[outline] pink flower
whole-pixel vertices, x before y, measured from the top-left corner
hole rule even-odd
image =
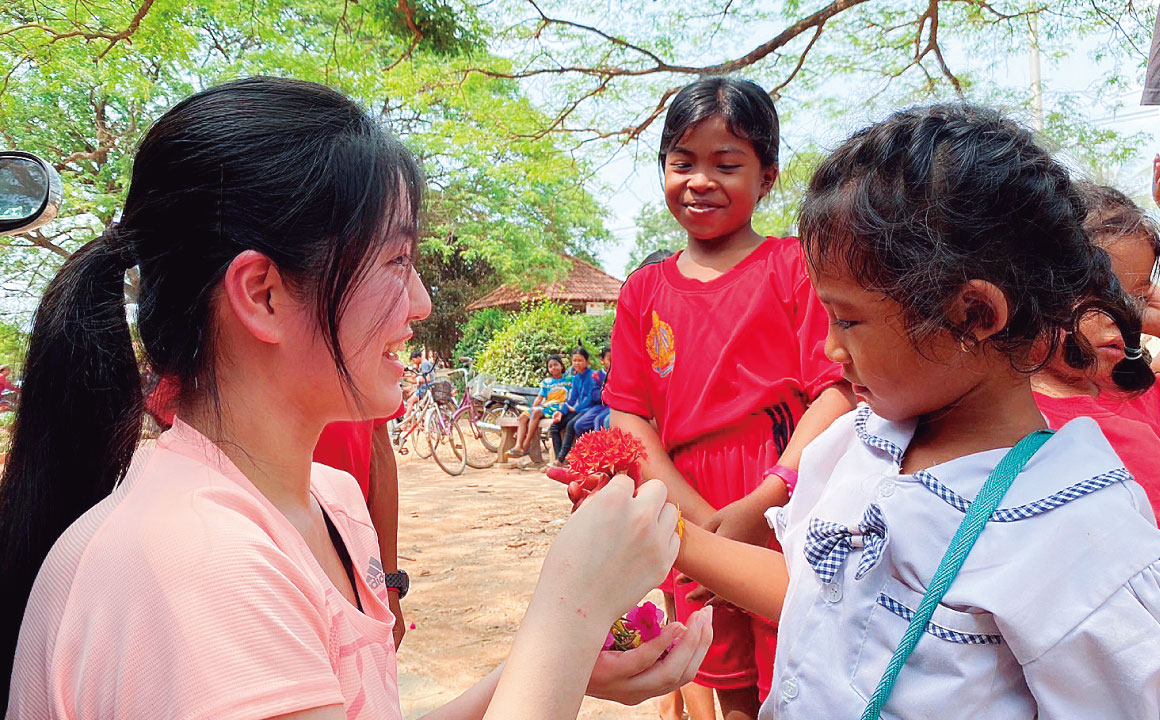
[[[611,650],[615,646],[616,642],[615,638],[611,632],[607,636],[606,640],[603,647],[604,651]]]
[[[647,642],[660,635],[665,617],[663,612],[654,603],[647,602],[629,611],[625,617],[626,623],[639,633],[642,641]]]

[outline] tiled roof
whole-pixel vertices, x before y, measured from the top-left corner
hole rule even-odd
[[[561,282],[536,286],[526,291],[515,286],[505,285],[500,287],[468,306],[469,312],[489,307],[516,307],[525,302],[539,300],[554,300],[568,302],[600,302],[609,303],[617,301],[622,282],[599,268],[576,257],[566,256],[572,263],[572,268]]]

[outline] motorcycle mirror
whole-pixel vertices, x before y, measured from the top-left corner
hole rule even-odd
[[[0,151],[0,235],[14,234],[34,230],[57,217],[62,203],[63,189],[61,179],[53,167],[34,154],[21,151]]]

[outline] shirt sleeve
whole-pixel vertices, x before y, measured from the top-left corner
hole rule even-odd
[[[1160,714],[1160,564],[1160,559],[1135,576],[1050,649],[1024,667],[1025,677],[1038,705],[1039,717],[1043,720],[1098,717],[1132,719],[1157,718]]]
[[[793,291],[794,311],[794,323],[798,338],[800,361],[801,380],[808,396],[812,401],[824,390],[842,378],[841,365],[832,361],[825,354],[825,344],[829,328],[829,319],[803,267]]]
[[[145,542],[134,542],[123,555],[101,567],[90,566],[79,573],[72,597],[76,599],[63,619],[58,637],[68,645],[54,652],[54,684],[90,698],[101,697],[111,704],[101,716],[191,718],[251,720],[343,703],[340,685],[330,662],[329,627],[324,591],[309,573],[275,545],[256,523],[220,507],[204,506],[192,512],[170,514],[154,522]],[[116,658],[116,662],[93,661],[99,658]]]
[[[635,272],[621,289],[611,339],[614,361],[613,366],[609,371],[602,395],[604,404],[615,410],[634,414],[650,419],[655,415],[648,400],[646,384],[640,380],[652,372],[651,363],[645,352],[639,305],[634,288],[634,278],[640,278]]]

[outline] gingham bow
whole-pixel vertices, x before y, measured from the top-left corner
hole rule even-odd
[[[880,507],[876,504],[869,504],[858,527],[851,527],[815,518],[810,521],[804,550],[806,558],[824,583],[831,582],[852,549],[863,548],[854,579],[860,579],[878,563],[889,540],[888,530]]]

